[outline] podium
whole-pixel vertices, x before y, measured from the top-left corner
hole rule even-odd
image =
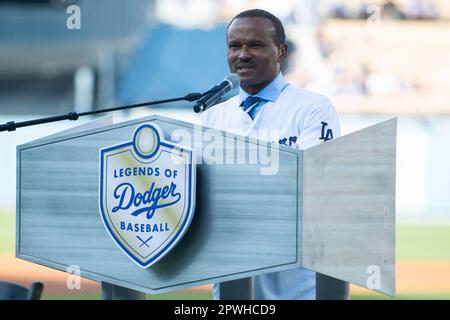
[[[261,274],[302,267],[385,294],[395,295],[395,188],[396,118],[301,151],[285,146],[257,140],[155,115],[140,119],[114,124],[100,121],[21,145],[17,147],[17,212],[16,257],[65,272],[69,266],[79,266],[82,277],[101,282],[104,298],[143,298],[143,293],[158,294],[213,283],[249,278]],[[162,138],[192,148],[195,169],[195,212],[185,233],[172,249],[156,262],[146,268],[136,265],[111,238],[99,212],[100,156],[100,150],[130,140],[137,128],[144,124],[154,125],[160,129]],[[252,159],[252,151],[261,147],[277,160],[276,169]],[[239,161],[239,152],[244,155],[245,161]],[[229,155],[230,145],[236,151]]]

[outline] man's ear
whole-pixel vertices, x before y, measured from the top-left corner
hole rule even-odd
[[[287,57],[288,53],[288,44],[286,43],[280,45],[279,53],[278,57],[278,61],[280,64],[284,62]]]

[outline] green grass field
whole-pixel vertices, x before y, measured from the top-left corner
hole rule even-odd
[[[5,212],[0,210],[0,254],[9,253],[15,253],[15,214],[9,214]]]
[[[397,225],[397,259],[402,260],[438,261],[450,261],[450,225]]]

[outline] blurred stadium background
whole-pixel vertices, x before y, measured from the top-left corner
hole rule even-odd
[[[397,299],[450,299],[450,80],[450,0],[281,0],[277,1],[211,0],[89,0],[0,0],[0,124],[13,120],[18,121],[57,114],[182,95],[188,92],[203,91],[219,81],[227,74],[225,35],[226,23],[240,11],[255,7],[268,10],[280,17],[286,27],[291,50],[288,62],[283,67],[288,81],[331,97],[340,116],[343,135],[392,117],[398,117],[397,208]],[[90,299],[99,297],[99,284],[86,280],[82,281],[81,290],[66,289],[67,274],[28,263],[14,258],[15,237],[15,146],[80,124],[92,119],[38,126],[0,135],[0,281],[12,281],[29,286],[34,279],[45,283],[44,299]],[[198,119],[188,104],[179,103],[114,113],[115,122],[156,113],[195,123]],[[210,287],[206,286],[172,294],[147,297],[155,299],[211,299]],[[73,3],[81,8],[81,30],[68,30],[66,9]],[[389,299],[382,296],[352,285],[351,299]]]

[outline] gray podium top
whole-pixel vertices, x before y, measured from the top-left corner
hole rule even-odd
[[[83,277],[149,293],[161,293],[204,284],[232,280],[301,266],[387,294],[395,294],[395,157],[396,123],[394,119],[303,151],[268,143],[158,116],[151,116],[143,119],[60,134],[18,146],[17,151],[17,232],[16,257],[64,271],[71,265],[79,266]],[[190,133],[191,141],[182,141],[197,148],[197,183],[195,215],[185,236],[175,248],[159,261],[146,270],[136,266],[114,243],[104,227],[99,211],[99,149],[127,140],[141,123],[154,123],[161,128],[166,140],[171,140],[181,132]],[[249,151],[264,145],[279,156],[279,171],[271,175],[261,175],[262,164],[252,162]],[[221,164],[211,162],[211,155],[223,154],[236,160],[241,151],[248,152],[245,163]],[[227,150],[230,145],[235,145],[236,154],[228,155]],[[210,144],[219,138],[225,143]]]

